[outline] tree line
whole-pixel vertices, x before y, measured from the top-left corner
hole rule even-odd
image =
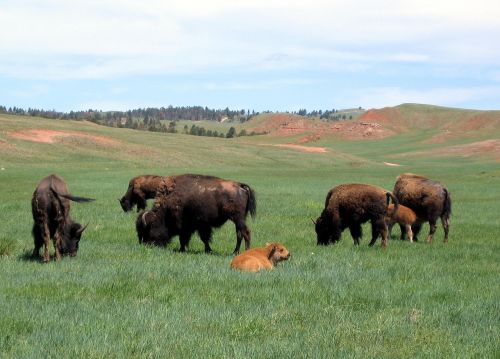
[[[47,110],[32,108],[25,109],[17,107],[6,107],[0,105],[0,113],[39,117],[51,119],[74,120],[87,120],[104,126],[135,129],[156,132],[176,133],[181,132],[177,128],[177,121],[181,120],[196,121],[202,120],[220,122],[245,122],[260,113],[253,110],[245,110],[215,109],[199,106],[188,106],[176,107],[172,106],[156,108],[141,108],[125,111],[107,111],[93,110],[62,112],[54,110]],[[193,125],[189,128],[186,124],[182,133],[192,135],[230,138],[240,136],[263,134],[254,132],[248,133],[243,129],[238,134],[233,126],[225,133],[214,130],[207,130],[201,126]],[[322,111],[318,110],[308,111],[304,108],[291,113],[306,117],[318,118],[329,121],[351,119],[352,115],[347,116],[335,109]]]

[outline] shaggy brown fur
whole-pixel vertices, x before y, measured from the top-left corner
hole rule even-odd
[[[415,241],[419,233],[424,222],[429,222],[430,230],[427,239],[429,243],[432,239],[437,227],[437,221],[440,217],[442,223],[445,235],[444,242],[448,242],[449,224],[449,220],[451,213],[451,197],[449,192],[441,183],[434,181],[422,176],[410,173],[406,173],[398,176],[395,184],[393,193],[396,196],[400,203],[412,209],[418,217],[418,221],[411,226]]]
[[[155,175],[141,175],[130,179],[128,188],[124,196],[119,201],[124,212],[130,211],[137,204],[137,212],[146,208],[147,202],[146,204],[147,199],[151,199],[155,197],[159,188],[163,182],[163,177]]]
[[[34,191],[31,202],[32,206],[32,213],[34,221],[32,232],[34,239],[34,244],[33,257],[38,257],[40,248],[44,246],[43,262],[48,262],[50,258],[48,247],[51,238],[54,238],[55,255],[56,259],[60,260],[62,254],[68,254],[71,256],[76,256],[78,249],[81,236],[86,227],[83,227],[72,220],[69,215],[70,209],[70,200],[78,202],[88,202],[94,200],[89,198],[79,197],[69,194],[68,187],[62,178],[53,174],[42,179]]]
[[[204,243],[206,252],[212,252],[209,243],[211,241],[212,229],[222,226],[229,219],[235,224],[237,237],[237,241],[234,253],[238,254],[243,238],[245,242],[245,248],[249,249],[251,240],[250,231],[245,222],[248,212],[254,217],[256,212],[256,202],[254,192],[248,185],[215,177],[189,174],[185,175],[166,177],[162,188],[155,199],[155,204],[152,210],[140,213],[136,222],[136,228],[140,242],[166,245],[173,236],[179,235],[181,245],[180,250],[185,251],[193,233],[197,232]]]
[[[290,255],[289,251],[280,243],[279,242],[268,244],[264,247],[256,248],[247,250],[241,254],[234,257],[230,265],[231,269],[238,269],[243,271],[256,272],[265,269],[272,269],[279,262],[289,259]]]
[[[386,223],[388,227],[388,234],[390,238],[393,225],[397,223],[406,230],[401,230],[401,235],[400,239],[404,241],[405,231],[408,236],[410,242],[413,242],[413,234],[411,226],[417,222],[417,217],[414,211],[407,207],[403,205],[399,204],[397,211],[394,211],[394,205],[390,204],[387,209],[386,219]]]
[[[367,184],[342,184],[331,189],[328,194],[325,203],[325,208],[315,223],[315,227],[317,235],[317,244],[325,245],[339,241],[343,230],[348,227],[355,243],[359,245],[362,234],[361,224],[370,221],[372,228],[372,238],[369,245],[373,246],[380,234],[382,237],[382,245],[384,248],[387,244],[387,227],[385,221],[385,217],[390,199],[392,199],[397,209],[397,199],[388,191],[379,187]]]

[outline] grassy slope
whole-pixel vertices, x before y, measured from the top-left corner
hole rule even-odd
[[[229,140],[137,132],[100,127],[91,124],[0,116],[0,183],[2,223],[0,230],[0,273],[0,357],[216,357],[331,357],[335,355],[362,357],[499,357],[499,274],[498,213],[500,165],[485,158],[404,158],[405,167],[389,167],[381,164],[403,149],[408,152],[429,148],[423,141],[427,130],[415,130],[383,141],[343,142],[321,141],[331,152],[320,155],[261,145],[278,140],[264,136]],[[135,215],[122,213],[116,200],[125,192],[129,177],[143,173],[171,174],[196,171],[248,182],[257,192],[258,217],[250,223],[254,247],[276,239],[286,244],[294,257],[273,271],[254,275],[229,271],[230,254],[234,246],[234,227],[229,223],[214,233],[214,255],[204,255],[201,242],[193,236],[189,253],[180,255],[176,238],[167,249],[138,246],[134,231]],[[328,188],[343,182],[368,182],[391,189],[396,176],[403,171],[422,173],[446,183],[454,199],[450,243],[444,246],[440,227],[433,244],[391,241],[387,250],[367,247],[370,226],[365,226],[365,241],[356,249],[347,231],[340,244],[329,248],[317,247],[311,220],[320,214]],[[26,258],[32,249],[30,196],[39,179],[54,171],[65,177],[73,193],[99,199],[92,204],[73,204],[72,217],[83,223],[90,222],[77,258],[44,265]],[[109,148],[87,139],[68,138],[51,145],[11,139],[7,132],[28,128],[80,131],[119,140],[121,145]]]

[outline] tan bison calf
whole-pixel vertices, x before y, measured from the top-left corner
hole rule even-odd
[[[413,233],[411,228],[417,221],[417,216],[413,210],[403,205],[399,205],[396,211],[394,209],[394,205],[390,204],[387,209],[386,219],[386,223],[388,227],[389,238],[390,237],[392,228],[395,223],[398,223],[401,227],[401,235],[400,239],[403,240],[406,232],[408,236],[410,242],[413,242]]]
[[[256,272],[265,269],[272,269],[278,262],[289,259],[290,255],[289,251],[280,243],[279,242],[268,244],[264,247],[250,249],[234,257],[230,265],[231,269],[238,269],[243,271]]]

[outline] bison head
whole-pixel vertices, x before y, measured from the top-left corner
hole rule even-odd
[[[62,236],[61,245],[61,249],[60,247],[61,254],[67,254],[72,257],[76,256],[79,246],[79,242],[81,238],[82,232],[86,229],[87,225],[83,227],[78,223],[70,221],[66,225],[63,232]]]
[[[290,258],[290,254],[288,250],[280,243],[274,243],[266,245],[271,248],[271,250],[269,254],[269,260],[275,264],[278,262],[282,261],[287,260]]]
[[[136,229],[138,237],[139,243],[152,244],[164,246],[167,242],[168,238],[168,232],[167,228],[164,223],[162,216],[153,211],[141,211],[138,216],[136,222]]]
[[[315,225],[315,229],[317,236],[317,245],[327,245],[331,243],[336,243],[340,238],[340,230],[334,224],[327,210],[324,210],[319,218],[316,221],[312,220]]]
[[[120,199],[119,200],[120,204],[124,212],[128,212],[129,211],[132,209],[132,205],[130,200],[128,197],[124,196]]]

